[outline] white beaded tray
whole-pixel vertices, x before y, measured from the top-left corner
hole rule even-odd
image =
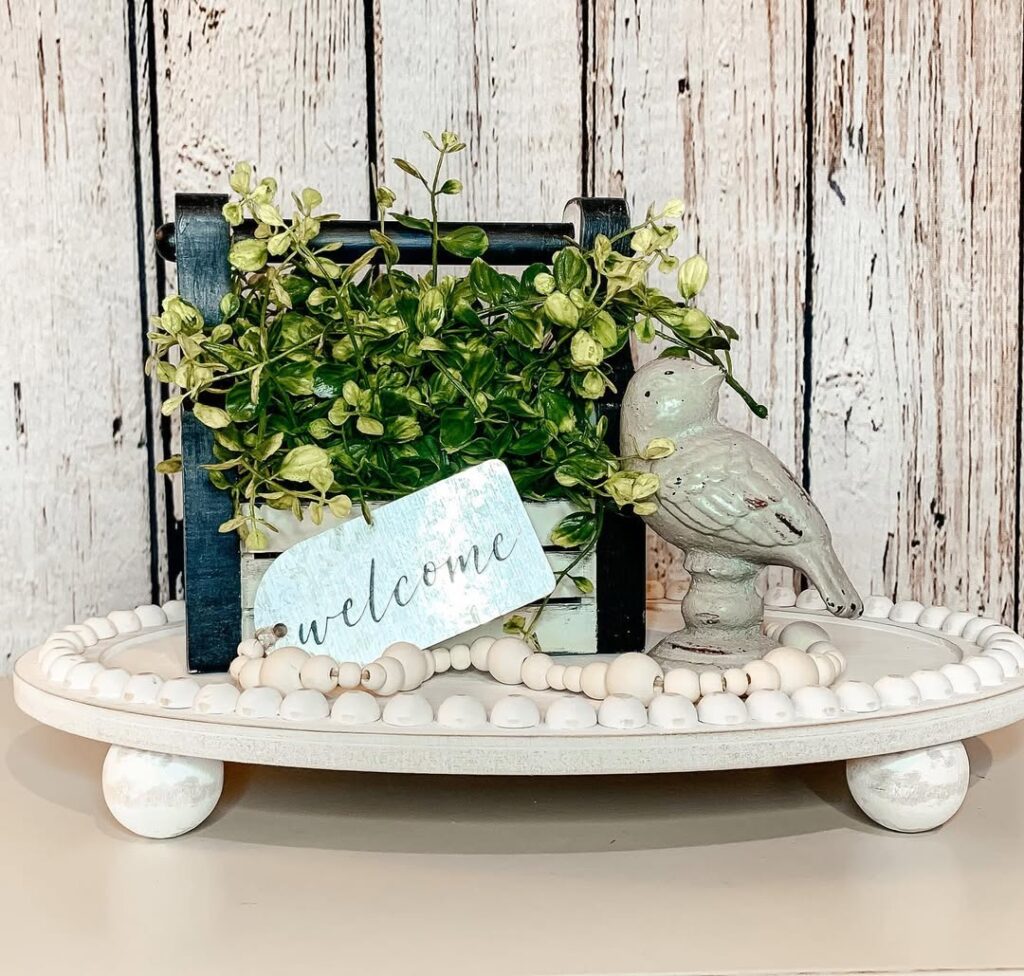
[[[906,754],[951,744],[963,751],[959,741],[1024,719],[1024,673],[1005,678],[999,685],[942,701],[812,722],[722,727],[701,725],[676,732],[653,728],[615,731],[599,727],[570,732],[547,729],[504,730],[489,726],[478,732],[459,732],[432,725],[396,729],[378,721],[369,726],[339,726],[330,719],[294,723],[280,718],[256,720],[96,699],[89,691],[75,692],[47,678],[39,666],[40,649],[24,655],[15,666],[15,702],[36,720],[64,731],[135,750],[220,763],[224,761],[327,769],[450,774],[560,775],[718,770],[885,756],[894,763]],[[955,662],[982,649],[959,637],[885,619],[839,620],[821,612],[793,609],[768,609],[765,621],[815,620],[847,656],[849,679],[871,682],[887,673],[902,674]],[[186,673],[182,623],[154,627],[102,641],[82,651],[86,658],[133,673],[152,672],[169,679]],[[510,692],[532,696],[541,710],[564,693],[503,686],[482,674],[449,672],[432,677],[420,690],[435,709],[448,695],[470,693],[489,706]],[[660,630],[673,629],[676,610],[653,610],[650,621]],[[885,825],[899,829],[921,829],[915,820],[893,815]],[[951,754],[936,752],[927,762],[947,766]],[[199,683],[226,680],[224,675],[199,676]],[[130,829],[154,835],[134,822]]]

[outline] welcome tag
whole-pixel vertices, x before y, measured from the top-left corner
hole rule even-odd
[[[408,641],[424,649],[542,598],[554,590],[554,576],[505,464],[493,459],[374,510],[372,525],[357,515],[341,525],[292,546],[274,560],[260,582],[253,602],[256,629],[282,624],[288,629],[283,642],[342,660],[369,662],[395,641]]]

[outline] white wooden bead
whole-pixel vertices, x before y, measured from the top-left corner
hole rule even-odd
[[[153,604],[144,604],[136,607],[134,611],[140,622],[143,628],[162,626],[167,623],[167,617],[164,611],[160,606]]]
[[[497,701],[491,710],[490,721],[494,727],[506,729],[516,729],[533,728],[540,724],[541,718],[538,706],[532,699],[523,695],[513,694],[505,696]]]
[[[795,606],[801,609],[818,611],[822,611],[827,609],[825,604],[818,590],[813,587],[809,587],[798,594],[795,602]]]
[[[229,665],[228,674],[237,681],[242,669],[251,659],[246,657],[236,656]]]
[[[130,677],[128,670],[120,668],[105,669],[96,674],[90,686],[90,691],[92,695],[101,700],[120,700]]]
[[[86,662],[85,656],[78,653],[60,655],[51,661],[47,674],[48,679],[52,682],[63,685],[71,670],[81,664]]]
[[[260,677],[260,683],[269,687],[276,688],[283,696],[302,687],[301,678],[301,669],[310,656],[302,649],[294,646],[276,647],[263,661]]]
[[[977,635],[975,642],[979,647],[985,647],[990,643],[1003,637],[1013,637],[1017,636],[1012,629],[1002,624],[999,624],[986,628]]]
[[[279,709],[280,717],[290,721],[312,721],[327,718],[330,712],[330,706],[324,694],[320,691],[309,688],[301,688],[286,695],[283,699]]]
[[[575,731],[593,727],[597,722],[597,714],[595,708],[586,698],[572,696],[557,699],[548,706],[545,716],[545,722],[548,727],[557,730]]]
[[[243,690],[251,688],[258,687],[261,683],[261,675],[264,662],[264,659],[259,659],[247,658],[239,671],[237,678],[238,683]]]
[[[451,656],[448,648],[436,648],[431,651],[434,661],[434,673],[439,674],[447,672],[451,667]]]
[[[703,696],[697,705],[697,712],[699,721],[704,724],[719,726],[728,726],[741,724],[748,720],[747,710],[742,699],[727,692],[722,692]]]
[[[777,586],[768,589],[764,598],[764,605],[768,607],[787,608],[795,606],[796,600],[796,593],[791,587],[781,586]]]
[[[697,712],[692,701],[684,695],[672,693],[666,691],[653,699],[648,707],[648,720],[651,725],[660,729],[669,730],[676,730],[692,728],[698,724]]]
[[[86,692],[90,689],[93,679],[105,670],[104,666],[96,661],[83,661],[70,669],[62,684],[71,691],[80,692]]]
[[[895,605],[889,597],[878,595],[871,595],[865,599],[862,615],[868,619],[888,619],[889,614]]]
[[[551,657],[543,653],[533,653],[523,662],[521,675],[523,684],[531,690],[540,691],[548,689],[549,685],[547,678],[547,673],[553,664]]]
[[[382,685],[376,689],[376,693],[382,697],[396,695],[402,691],[407,681],[403,665],[401,661],[393,657],[381,657],[375,663],[382,668],[385,674],[385,679]]]
[[[979,616],[966,623],[960,636],[965,640],[976,641],[980,634],[991,628],[1002,626],[1000,622],[986,617]]]
[[[555,663],[549,666],[546,675],[547,682],[550,689],[558,691],[565,691],[565,686],[564,681],[565,665]]]
[[[1005,675],[1002,668],[998,662],[992,658],[979,655],[974,655],[964,659],[962,663],[976,671],[983,687],[996,687],[1002,684],[1005,679]]]
[[[613,694],[605,698],[601,703],[598,710],[598,723],[603,727],[620,730],[642,728],[647,725],[647,710],[639,700],[631,696]]]
[[[264,686],[248,688],[240,694],[235,711],[238,716],[252,719],[273,718],[277,717],[284,696],[275,688]]]
[[[107,615],[110,622],[116,630],[118,634],[125,634],[137,632],[142,629],[142,624],[135,612],[131,610],[122,610],[118,611],[113,611]]]
[[[379,720],[381,715],[380,705],[376,698],[367,692],[360,690],[347,690],[338,696],[333,705],[331,712],[331,720],[344,726],[370,724]]]
[[[765,636],[772,640],[776,639],[783,629],[787,625],[784,621],[780,622],[777,621],[764,624],[762,630]]]
[[[941,632],[951,636],[961,636],[967,624],[976,619],[976,615],[963,611],[957,611],[949,614],[944,620],[941,626]]]
[[[255,638],[242,640],[237,646],[237,655],[248,658],[261,658],[265,656],[266,650],[264,644],[259,640]]]
[[[185,620],[185,601],[176,599],[165,602],[162,607],[169,623],[177,623]]]
[[[682,696],[692,703],[696,703],[701,696],[699,675],[691,669],[683,667],[678,667],[665,672],[664,679],[664,690],[669,693]]]
[[[747,693],[749,682],[745,672],[741,669],[737,668],[728,668],[723,673],[723,677],[725,690],[731,693],[741,697]]]
[[[940,630],[945,620],[953,612],[945,606],[933,606],[927,608],[922,612],[917,621],[917,625],[925,629],[936,630]]]
[[[916,685],[909,677],[896,675],[884,675],[873,683],[883,707],[900,708],[918,705],[921,699],[919,690]]]
[[[951,663],[942,666],[939,670],[950,682],[954,692],[958,694],[975,694],[981,689],[981,680],[977,672],[972,668],[962,663]]]
[[[1009,644],[1014,644],[1018,647],[1024,650],[1024,637],[1013,632],[998,635],[986,641],[985,646],[986,650],[990,646]]]
[[[661,668],[654,659],[643,653],[628,652],[621,654],[610,662],[606,677],[606,684],[609,694],[627,694],[637,698],[646,706],[662,688],[664,675]]]
[[[888,616],[891,621],[899,623],[910,624],[916,624],[925,609],[923,604],[918,601],[899,601],[895,603]]]
[[[117,634],[116,628],[107,618],[99,617],[91,617],[86,619],[83,623],[93,631],[99,640],[104,640],[112,638]]]
[[[482,636],[473,641],[469,648],[471,663],[474,668],[479,671],[487,672],[487,659],[488,653],[491,647],[495,642],[495,638],[488,636]]]
[[[193,677],[177,677],[165,681],[158,697],[158,704],[163,708],[178,710],[191,708],[200,690],[198,682]]]
[[[781,682],[781,678],[778,669],[768,662],[761,660],[755,660],[748,663],[743,667],[749,681],[749,691],[766,690],[779,690]]]
[[[350,661],[339,664],[338,669],[337,681],[339,688],[346,690],[350,690],[358,688],[362,677],[362,667],[359,663]]]
[[[78,634],[65,628],[51,635],[44,644],[51,645],[59,641],[64,644],[69,644],[80,651],[85,649],[86,645],[82,637]]]
[[[761,689],[749,694],[746,700],[748,715],[751,721],[767,724],[778,724],[792,721],[795,717],[795,711],[791,697],[779,690]]]
[[[1024,668],[1024,650],[1019,643],[1006,639],[997,639],[992,641],[987,645],[982,653],[986,653],[990,650],[1002,650],[1012,655],[1017,663],[1019,670]]]
[[[382,659],[393,659],[400,662],[403,670],[403,682],[401,688],[395,690],[411,691],[419,687],[427,677],[427,667],[420,648],[409,642],[401,641],[389,645],[381,655]],[[389,694],[389,691],[382,691],[381,694]]]
[[[581,691],[590,698],[596,700],[602,700],[607,697],[608,693],[606,680],[608,667],[608,663],[604,661],[595,661],[583,667],[581,677]]]
[[[781,629],[776,638],[781,646],[792,647],[802,651],[817,642],[829,640],[829,635],[825,629],[813,622],[800,620],[788,624]]]
[[[845,672],[847,668],[847,661],[845,655],[837,649],[833,648],[827,652],[825,656],[829,658],[833,665],[836,672],[836,678],[841,677]]]
[[[427,649],[421,650],[421,655],[423,656],[425,668],[425,680],[427,680],[434,675],[436,671],[435,664],[435,659],[431,650]]]
[[[57,660],[64,657],[73,656],[81,660],[85,660],[84,656],[69,644],[60,644],[45,649],[40,653],[39,660],[39,667],[44,674],[49,677],[51,669]]]
[[[941,701],[953,697],[954,689],[948,677],[940,671],[923,669],[914,671],[909,677],[917,686],[922,701]]]
[[[813,686],[806,686],[796,690],[791,697],[797,718],[804,721],[814,721],[831,719],[839,716],[841,709],[839,699],[833,690],[827,687]]]
[[[504,637],[493,641],[487,652],[486,661],[486,669],[494,679],[503,684],[512,685],[521,683],[523,665],[532,653],[532,648],[519,637]]]
[[[575,693],[582,693],[582,676],[583,668],[578,665],[571,665],[566,667],[563,677],[563,680],[566,690]]]
[[[809,656],[816,666],[818,673],[818,684],[824,687],[830,687],[837,677],[837,669],[832,658],[826,654],[812,653]]]
[[[834,690],[839,701],[842,711],[848,713],[869,713],[877,711],[881,708],[881,699],[873,686],[865,682],[857,681],[844,681],[837,685]]]
[[[450,648],[450,657],[452,669],[458,671],[466,671],[471,665],[471,659],[470,648],[464,644],[458,644]]]
[[[123,692],[122,699],[127,703],[137,705],[155,705],[159,696],[163,681],[158,675],[151,673],[137,673],[130,677]]]
[[[477,699],[468,695],[454,695],[445,699],[438,708],[437,715],[437,721],[439,725],[446,728],[462,730],[473,729],[487,725],[487,716],[485,706]]]
[[[788,646],[779,646],[765,654],[763,660],[775,667],[779,674],[781,690],[791,695],[797,688],[818,684],[818,670],[814,662],[804,651]]]
[[[413,692],[397,694],[388,701],[383,710],[382,719],[386,725],[401,727],[416,727],[430,724],[433,720],[433,711],[430,704],[423,695]]]
[[[1020,668],[1014,655],[1004,648],[998,646],[994,646],[984,650],[981,655],[985,657],[990,657],[997,661],[1001,668],[1005,677],[1010,678],[1014,677],[1020,672]]]
[[[699,673],[699,684],[701,696],[707,696],[713,694],[722,693],[725,689],[724,680],[721,672],[716,670],[707,670]]]
[[[79,638],[85,648],[93,646],[98,642],[98,637],[91,628],[84,624],[70,624],[63,630],[74,634]]]
[[[309,656],[300,668],[300,680],[303,688],[315,690],[320,693],[325,694],[332,692],[337,685],[337,675],[338,665],[334,659],[326,655]]]
[[[230,714],[235,711],[240,695],[239,688],[227,682],[216,682],[202,686],[197,696],[193,706],[196,711],[203,714]]]

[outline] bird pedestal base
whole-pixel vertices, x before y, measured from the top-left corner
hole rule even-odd
[[[690,589],[680,604],[686,627],[669,635],[651,650],[650,655],[661,664],[724,668],[736,667],[760,657],[777,645],[761,633],[763,606],[755,585],[761,567],[742,559],[692,549],[687,555],[684,565],[691,577]]]

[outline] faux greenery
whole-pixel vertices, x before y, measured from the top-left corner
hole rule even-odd
[[[598,416],[597,402],[612,388],[606,361],[630,340],[667,340],[666,356],[694,356],[718,366],[755,412],[765,414],[733,377],[729,349],[737,334],[695,305],[709,271],[699,255],[679,264],[671,254],[682,204],[673,202],[613,240],[600,235],[587,251],[568,241],[549,265],[535,264],[513,277],[486,262],[487,238],[481,227],[469,226],[439,234],[439,204],[462,189],[458,180],[444,178],[445,161],[466,147],[447,131],[438,140],[426,135],[437,156],[427,175],[402,158],[393,162],[425,188],[430,218],[415,218],[395,210],[395,195],[383,184],[375,191],[381,220],[371,248],[347,265],[331,260],[335,247],[316,244],[322,222],[337,216],[321,212],[322,195],[312,188],[294,196],[291,220],[283,218],[273,178],[255,181],[251,165],[240,163],[229,180],[236,197],[224,207],[224,218],[236,229],[247,215],[257,222],[253,235],[235,236],[229,252],[233,286],[221,302],[222,322],[211,325],[181,297],[168,298],[154,324],[149,369],[181,391],[162,405],[166,415],[187,399],[199,420],[214,431],[216,463],[208,465],[212,483],[232,494],[235,515],[220,530],[237,531],[250,549],[264,548],[274,525],[260,513],[263,505],[321,522],[325,508],[343,518],[355,499],[369,519],[368,500],[397,498],[491,457],[505,461],[524,499],[567,499],[581,510],[561,521],[552,534],[553,544],[589,552],[600,531],[606,506],[630,506],[641,515],[654,510],[657,476],[623,470],[622,459],[604,442],[606,421]],[[400,268],[401,254],[385,229],[386,218],[431,235],[432,265],[419,278]],[[669,296],[647,282],[651,268],[678,272],[678,296]],[[473,260],[464,275],[438,275],[446,253]],[[643,448],[644,457],[665,456],[674,446],[660,439]],[[177,456],[160,464],[168,473],[181,467]]]

